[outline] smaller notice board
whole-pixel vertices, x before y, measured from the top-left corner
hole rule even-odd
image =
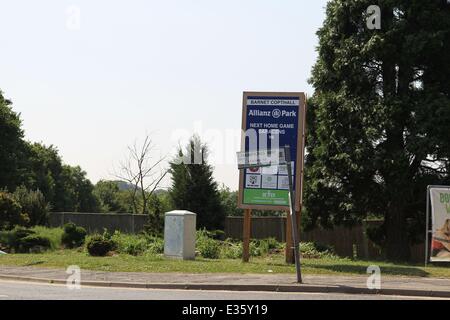
[[[432,222],[431,226],[432,236],[431,240],[430,261],[435,262],[450,262],[450,186],[430,186],[429,188],[431,204],[431,218]]]
[[[258,152],[262,150],[281,149],[288,144],[291,152],[290,156],[291,160],[295,198],[295,211],[300,211],[302,199],[304,151],[306,104],[305,94],[300,92],[243,92],[241,152]],[[238,206],[244,209],[277,210],[289,210],[289,183],[286,165],[274,165],[269,167],[249,168],[240,170],[239,181]]]

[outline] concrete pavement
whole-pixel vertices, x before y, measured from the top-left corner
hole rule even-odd
[[[245,292],[227,291],[180,290],[123,288],[87,287],[83,287],[78,290],[69,290],[65,285],[21,282],[0,280],[0,300],[231,300],[235,301],[240,300],[348,300],[418,300],[432,299],[429,297],[403,297],[399,296],[366,294],[360,295],[337,293],[301,293],[297,292],[291,293],[252,291]]]
[[[81,270],[81,285],[86,286],[115,287],[128,288],[177,289],[244,291],[301,292],[360,294],[374,294],[412,296],[445,297],[450,297],[450,279],[411,277],[381,277],[381,289],[367,289],[367,276],[305,275],[303,284],[295,284],[295,275],[289,274],[219,274],[215,273],[201,274],[169,273],[117,272],[109,272]],[[9,280],[29,281],[45,283],[65,284],[68,276],[65,269],[55,269],[31,267],[22,267],[0,266],[0,279]]]

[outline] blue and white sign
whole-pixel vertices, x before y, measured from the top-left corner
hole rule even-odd
[[[253,93],[244,93],[243,116],[243,133],[245,137],[243,141],[242,151],[249,152],[258,152],[265,150],[281,149],[289,144],[291,153],[294,188],[296,190],[301,173],[299,169],[304,165],[296,162],[303,161],[303,143],[305,102],[304,95],[300,93],[287,94]],[[244,208],[276,209],[289,208],[289,202],[288,192],[289,186],[286,165],[275,165],[268,167],[258,167],[241,170],[240,185],[240,206]]]

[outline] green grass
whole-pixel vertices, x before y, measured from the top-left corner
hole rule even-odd
[[[29,266],[56,268],[66,268],[70,265],[77,265],[86,270],[107,271],[142,272],[173,272],[196,273],[267,273],[271,272],[276,273],[296,273],[293,265],[285,264],[283,254],[252,258],[249,263],[243,263],[238,259],[213,259],[197,258],[193,261],[185,261],[166,259],[159,255],[153,255],[133,256],[124,254],[108,257],[92,257],[80,250],[59,250],[38,254],[13,254],[0,256],[0,265]],[[383,275],[430,277],[450,277],[450,268],[433,266],[427,268],[417,265],[404,265],[375,261],[356,261],[340,258],[323,258],[319,259],[302,259],[302,270],[304,274],[365,275],[368,266],[374,264],[380,266]]]
[[[31,228],[31,230],[35,231],[37,235],[48,238],[50,241],[52,251],[53,250],[55,250],[61,247],[61,237],[63,233],[64,232],[62,228],[49,228],[41,226],[35,226]]]

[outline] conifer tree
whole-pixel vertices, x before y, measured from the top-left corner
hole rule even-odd
[[[382,245],[387,258],[394,260],[407,260],[410,255],[410,244],[423,239],[425,219],[425,197],[427,184],[449,183],[450,155],[450,5],[444,0],[334,0],[328,3],[324,25],[318,32],[319,40],[318,59],[314,67],[311,82],[315,89],[314,98],[309,102],[308,141],[308,153],[306,165],[305,202],[307,209],[307,220],[327,226],[360,221],[369,216],[381,216],[384,221],[381,227],[371,232],[372,238]],[[367,8],[375,3],[381,8],[381,29],[368,29],[367,20],[369,16]]]

